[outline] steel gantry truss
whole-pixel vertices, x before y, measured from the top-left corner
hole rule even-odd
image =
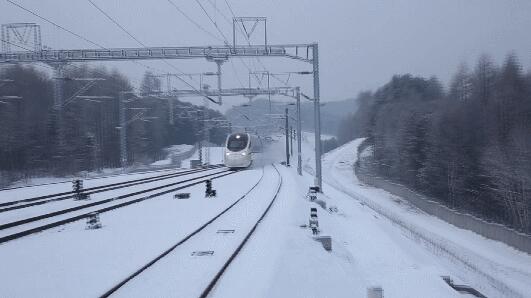
[[[237,45],[213,46],[167,47],[123,48],[103,49],[47,50],[20,52],[8,52],[0,53],[0,64],[13,63],[35,63],[39,62],[50,64],[58,63],[107,61],[184,59],[203,58],[209,61],[222,61],[233,58],[272,57],[283,57],[311,63],[313,67],[313,93],[315,128],[315,183],[322,191],[321,157],[320,124],[320,95],[319,82],[318,43],[310,44],[258,45],[239,46]],[[244,95],[252,91],[243,89],[217,89],[218,96]],[[216,90],[208,91],[211,95],[215,94]],[[62,88],[58,86],[58,91],[62,93]],[[193,91],[198,94],[203,91]]]
[[[12,52],[12,46],[26,49],[34,51],[39,51],[42,49],[41,30],[40,25],[33,23],[12,23],[8,24],[2,24],[1,27],[2,51],[6,53]]]
[[[0,53],[0,63],[22,63],[41,62],[45,63],[60,62],[64,63],[75,62],[107,61],[165,59],[189,59],[198,58],[217,59],[221,58],[226,59],[238,57],[242,58],[249,57],[286,57],[311,63],[313,59],[312,51],[318,44],[294,44],[292,45],[244,46],[201,46],[179,47],[160,47],[126,48],[98,49],[48,50],[21,52],[8,52]]]

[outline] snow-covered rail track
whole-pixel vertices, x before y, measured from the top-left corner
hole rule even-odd
[[[175,173],[166,174],[136,179],[120,182],[86,188],[83,190],[83,194],[88,195],[132,186],[173,178],[210,170],[219,168],[222,166],[216,165],[217,166],[212,166],[205,169],[200,169],[188,170]],[[16,200],[0,203],[0,213],[44,204],[73,198],[75,195],[75,191],[66,191],[68,192],[63,192],[34,197],[18,200]]]
[[[104,293],[100,297],[138,295],[143,292],[138,290],[138,285],[147,288],[149,292],[148,296],[167,296],[161,292],[168,291],[179,297],[207,297],[214,288],[222,276],[256,230],[262,220],[266,216],[276,200],[282,185],[282,177],[276,167],[272,166],[277,177],[276,183],[271,171],[267,180],[263,178],[266,176],[264,169],[260,178],[249,190],[227,207],[153,259]],[[196,268],[192,274],[187,269],[187,264],[172,265],[175,258],[190,261],[188,250],[191,246],[202,245],[206,243],[217,251],[214,262],[206,267]],[[185,274],[180,286],[193,288],[184,290],[180,289],[173,291],[172,287],[180,287],[174,282],[168,282],[163,290],[160,286],[165,282],[148,277],[147,280],[151,282],[155,281],[158,286],[153,286],[143,282],[146,275],[155,274],[160,270],[160,265],[180,270],[176,275],[165,272],[164,276],[169,276],[173,278],[180,273]],[[192,252],[190,259],[213,256],[214,250]],[[201,276],[202,280],[198,284],[189,282],[188,278],[195,278],[191,275]],[[272,193],[264,196],[265,191]],[[202,278],[209,275],[211,279]],[[200,272],[204,269],[209,272]],[[231,229],[222,229],[227,227]],[[223,235],[232,235],[233,237]]]
[[[84,181],[88,181],[104,179],[116,177],[121,177],[135,175],[139,175],[155,173],[170,172],[174,172],[177,170],[182,170],[181,168],[177,169],[173,167],[166,167],[158,169],[148,170],[133,170],[128,172],[122,173],[106,174],[99,176],[94,176],[83,178]],[[23,185],[19,186],[15,186],[0,188],[0,192],[15,190],[34,188],[63,184],[71,183],[74,178],[66,180],[51,182],[39,183]]]
[[[95,213],[99,214],[127,206],[183,189],[189,187],[203,183],[208,180],[218,179],[237,172],[226,169],[225,170],[162,185],[125,194],[119,196],[101,200],[94,202],[53,212],[32,217],[0,225],[0,232],[7,231],[8,234],[0,236],[0,244],[49,229],[87,218]],[[26,225],[54,218],[61,218],[61,219],[41,225],[25,228]],[[111,204],[116,201],[128,198],[132,199],[116,204]],[[75,213],[74,216],[64,218],[64,214]],[[92,208],[103,204],[105,207],[98,209]],[[84,212],[85,208],[88,212]],[[11,233],[14,228],[16,230]],[[77,211],[84,210],[80,212]]]

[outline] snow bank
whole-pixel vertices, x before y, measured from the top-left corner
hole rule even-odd
[[[425,247],[438,257],[460,268],[458,277],[462,280],[485,292],[488,296],[523,297],[531,292],[531,256],[520,252],[504,244],[487,239],[467,230],[460,229],[437,218],[421,212],[403,200],[384,191],[361,184],[354,174],[353,167],[357,157],[357,148],[361,143],[363,139],[358,139],[339,148],[324,156],[323,163],[324,179],[336,188],[356,199],[388,219],[410,237]]]

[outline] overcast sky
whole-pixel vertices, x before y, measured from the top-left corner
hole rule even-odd
[[[266,16],[268,20],[268,39],[270,44],[318,42],[320,46],[321,94],[323,100],[336,100],[355,96],[359,91],[376,88],[388,81],[393,74],[410,73],[427,77],[435,75],[446,84],[461,62],[467,62],[472,66],[481,53],[489,54],[500,64],[507,53],[514,51],[527,71],[531,63],[531,0],[308,0],[227,0],[237,16]],[[149,46],[222,45],[222,37],[195,0],[171,0],[186,14],[212,34],[205,33],[181,14],[166,0],[92,0],[114,18],[139,40]],[[107,19],[86,0],[12,0],[105,47],[138,47],[137,43]],[[4,0],[0,0],[0,23],[21,22],[36,22],[42,25],[43,43],[53,48],[94,48],[90,44],[48,24]],[[233,18],[224,0],[199,0],[227,38],[232,40],[232,29],[222,15]],[[248,84],[248,71],[239,59],[224,65],[224,83],[228,88]],[[310,65],[292,60],[263,58],[261,63],[271,71],[295,71],[311,69]],[[215,71],[214,64],[202,61],[171,61],[173,65],[186,72]],[[108,64],[126,73],[137,82],[146,69],[133,63],[122,62]],[[290,84],[304,86],[311,95],[310,77],[289,80]],[[176,72],[163,62],[147,62],[152,66],[167,72]],[[248,68],[263,69],[256,60],[245,60]],[[255,33],[257,37],[264,32],[258,27]]]

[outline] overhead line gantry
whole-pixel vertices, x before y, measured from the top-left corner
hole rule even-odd
[[[315,155],[316,159],[315,170],[315,183],[322,191],[320,123],[320,105],[318,47],[318,43],[309,44],[252,45],[246,46],[231,45],[219,46],[160,47],[128,48],[94,49],[54,50],[46,50],[26,52],[20,52],[0,53],[0,64],[19,63],[44,63],[51,64],[58,63],[108,61],[184,59],[204,58],[210,61],[220,61],[233,58],[264,57],[283,57],[297,60],[312,64],[313,68],[313,84],[314,92],[313,96],[315,127]],[[245,92],[244,87],[240,91]]]
[[[0,53],[0,63],[30,63],[34,62],[53,63],[58,63],[104,61],[137,60],[186,59],[200,58],[213,59],[228,58],[265,57],[285,57],[310,63],[313,63],[313,52],[317,45],[315,42],[314,44],[293,44],[277,45],[255,46],[201,46],[179,47],[152,47],[130,48],[90,49],[54,50],[46,50],[26,52],[14,52]]]

